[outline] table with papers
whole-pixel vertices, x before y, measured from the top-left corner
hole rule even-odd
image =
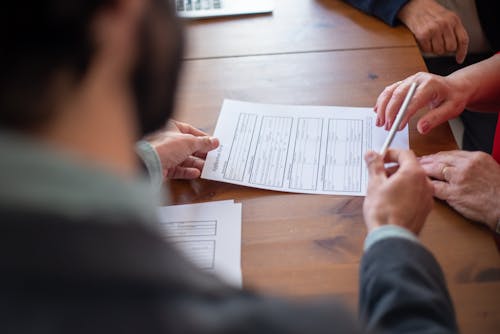
[[[272,190],[316,194],[345,195],[360,196],[365,195],[368,179],[367,171],[363,156],[367,150],[380,150],[387,135],[387,131],[375,126],[376,115],[371,108],[312,106],[292,106],[263,104],[226,100],[223,105],[214,134],[220,141],[220,147],[208,154],[201,178]],[[392,148],[408,149],[408,132],[406,127],[396,135]]]
[[[381,91],[389,85],[426,68],[413,36],[401,25],[393,29],[377,19],[366,15],[340,0],[276,0],[273,15],[188,22],[187,48],[174,118],[213,134],[225,99],[284,106],[339,106],[372,107]],[[190,181],[171,180],[165,188],[174,204],[198,203],[233,199],[242,204],[241,264],[243,287],[256,289],[260,292],[295,297],[336,296],[356,309],[358,294],[358,272],[364,238],[366,234],[362,214],[363,196],[321,195],[275,191],[204,179]],[[493,333],[498,331],[500,300],[494,292],[500,290],[500,264],[497,249],[488,231],[477,227],[456,213],[444,203],[437,201],[420,236],[423,243],[436,257],[442,266],[456,309],[461,333]],[[291,186],[305,189],[314,187],[314,176],[321,177],[323,170],[308,169],[309,162],[320,156],[319,150],[305,150],[320,140],[316,130],[328,123],[304,120],[296,131],[302,139],[297,147],[293,172],[285,169],[285,179],[289,178]],[[410,148],[419,156],[457,148],[446,123],[424,137],[415,130],[417,116],[409,122],[408,132]],[[283,129],[287,122],[278,122],[273,125]],[[242,133],[240,145],[244,145],[246,138]],[[307,138],[302,137],[311,132],[317,133]],[[259,179],[265,179],[265,174],[259,174]],[[236,154],[246,157],[243,151]]]
[[[238,287],[242,287],[241,262],[241,204],[230,200],[204,203],[159,207],[158,212],[160,228],[167,240],[173,244],[196,266],[205,271],[215,274],[228,283]]]

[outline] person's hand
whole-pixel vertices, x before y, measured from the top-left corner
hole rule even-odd
[[[148,140],[156,150],[160,158],[164,172],[164,177],[178,179],[194,179],[199,177],[203,168],[207,152],[211,151],[219,146],[219,142],[217,138],[211,137],[202,131],[188,124],[175,121],[171,121],[169,125],[170,129],[152,135]]]
[[[469,42],[469,37],[465,28],[458,15],[442,6],[434,0],[411,0],[398,12],[398,17],[410,30],[414,35],[422,51],[428,53],[432,53],[438,55],[443,55],[449,53],[455,53],[457,63],[463,63],[467,53]]]
[[[374,110],[377,114],[376,126],[384,126],[389,131],[403,102],[410,87],[412,82],[416,82],[418,86],[412,99],[411,99],[400,127],[400,130],[404,128],[411,117],[418,111],[423,108],[427,108],[430,110],[417,122],[417,130],[422,134],[426,134],[440,124],[459,115],[465,108],[473,91],[473,85],[463,77],[443,77],[428,73],[420,72],[402,81],[397,82],[385,88],[378,98]]]
[[[474,221],[483,223],[494,231],[500,215],[500,165],[488,154],[481,152],[447,151],[420,158],[420,162],[427,173],[432,178],[436,197],[445,201],[462,215]]]
[[[389,150],[386,155],[385,162],[397,162],[399,166],[390,176],[384,165],[383,157],[374,152],[366,152],[365,159],[369,173],[369,179],[367,193],[363,206],[364,219],[369,232],[383,225],[392,224],[405,228],[418,235],[424,225],[425,221],[433,206],[433,188],[429,180],[412,151],[398,150]]]

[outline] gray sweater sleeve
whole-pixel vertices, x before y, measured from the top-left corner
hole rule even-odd
[[[161,162],[157,152],[149,142],[142,140],[136,143],[136,151],[149,175],[152,184],[154,188],[160,188],[163,182],[163,170]]]

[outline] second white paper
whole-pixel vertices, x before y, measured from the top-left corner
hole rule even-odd
[[[371,108],[336,107],[330,106],[292,106],[261,104],[229,100],[224,100],[214,135],[219,138],[221,146],[208,154],[202,174],[202,178],[271,190],[302,193],[363,196],[366,192],[368,176],[363,157],[367,150],[380,150],[388,132],[375,126],[376,115]],[[407,127],[396,135],[391,147],[403,149],[409,148]]]
[[[223,201],[161,207],[158,210],[161,230],[167,239],[171,242],[190,260],[201,269],[215,274],[228,283],[238,287],[242,287],[241,260],[241,224],[242,204],[231,201]]]

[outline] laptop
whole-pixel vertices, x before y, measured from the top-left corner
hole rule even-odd
[[[176,8],[177,12],[180,17],[191,18],[205,18],[222,16],[243,15],[249,14],[270,13],[272,12],[274,7],[273,0],[175,0]]]

